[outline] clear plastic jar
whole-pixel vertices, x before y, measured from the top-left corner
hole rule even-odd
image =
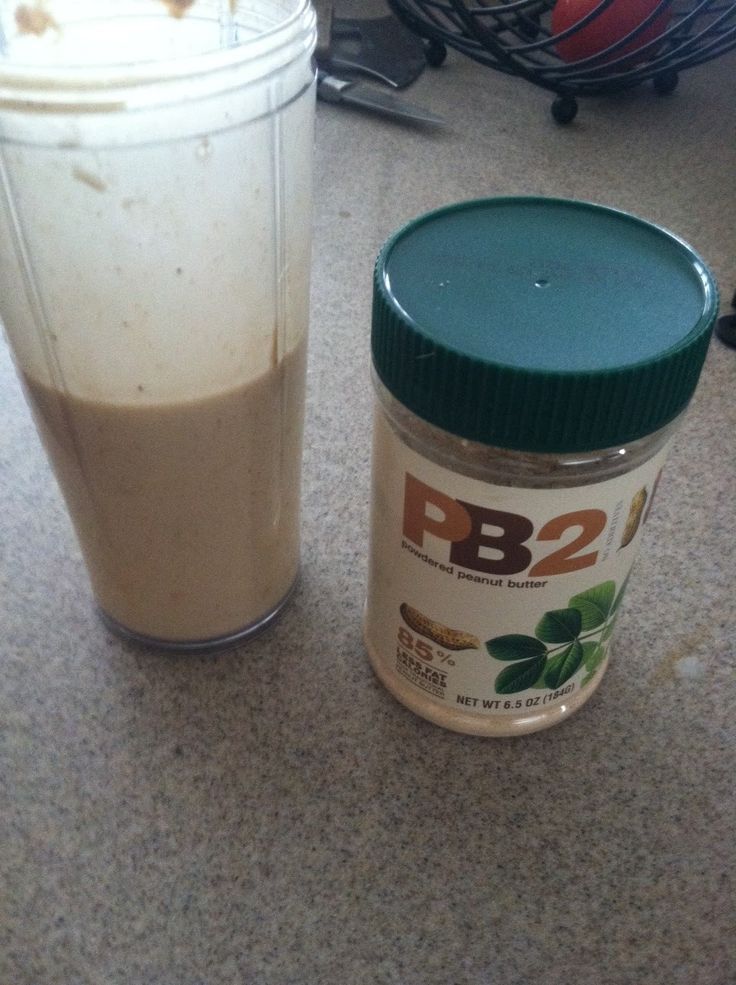
[[[581,203],[525,199],[467,203],[422,217],[391,239],[379,258],[376,275],[373,344],[376,409],[374,432],[371,546],[365,625],[365,642],[374,670],[392,694],[417,714],[456,731],[493,736],[523,734],[556,724],[581,707],[595,691],[607,666],[614,625],[669,445],[697,380],[717,306],[717,292],[701,260],[677,239],[630,216]],[[620,335],[640,335],[641,323],[617,330],[616,310],[597,334],[576,300],[575,263],[595,232],[608,235],[616,233],[606,247],[608,303],[615,305],[619,277],[628,279],[632,237],[648,279],[671,285],[684,307],[683,317],[654,338],[639,338],[628,357]],[[500,318],[514,294],[522,292],[521,305],[543,322],[546,344],[535,351],[506,337],[513,319]],[[548,232],[545,254],[525,269],[522,261],[531,233]],[[557,290],[551,310],[522,297],[529,277],[532,291]],[[574,372],[559,368],[582,347],[589,349]],[[448,303],[443,294],[455,278],[461,283]],[[488,276],[472,287],[480,264],[485,263]],[[561,241],[569,246],[563,263],[558,262]],[[606,266],[594,247],[590,263]],[[506,286],[507,296],[498,300],[498,281]]]
[[[396,400],[376,377],[377,404],[374,427],[373,503],[388,502],[393,475],[391,468],[392,449],[399,444],[454,475],[468,477],[494,487],[506,487],[515,500],[522,490],[549,491],[574,490],[626,476],[634,477],[632,499],[642,487],[642,466],[655,482],[670,439],[679,424],[679,417],[654,433],[624,446],[576,454],[527,454],[468,441],[425,422]],[[557,688],[520,698],[516,694],[488,697],[484,700],[523,704],[520,708],[503,709],[509,715],[479,717],[472,704],[439,704],[436,698],[412,685],[407,676],[395,673],[394,651],[373,646],[379,631],[372,618],[384,609],[376,595],[390,590],[386,583],[386,570],[390,568],[391,547],[382,540],[388,529],[377,516],[374,526],[366,626],[366,641],[370,660],[379,678],[402,703],[423,717],[457,731],[483,735],[515,735],[547,727],[569,716],[589,699],[601,680],[609,660],[609,634],[598,652],[584,650],[591,673],[590,680],[570,693],[542,704],[545,697],[565,688],[566,680]],[[397,647],[415,652],[419,643],[422,663],[439,669],[440,674],[458,666],[459,653],[442,646],[423,633],[415,634],[407,624],[397,634]],[[599,633],[591,630],[588,642],[599,639],[613,624],[620,600],[613,590],[610,609]],[[513,588],[514,592],[539,595],[539,587]],[[477,576],[494,582],[500,577],[487,571]],[[542,576],[534,579],[506,578],[506,582],[543,581]],[[465,578],[466,587],[486,584]],[[482,697],[458,691],[471,700]],[[637,531],[648,512],[645,507]]]
[[[36,422],[73,520],[100,612],[108,625],[122,635],[167,649],[204,650],[242,642],[272,623],[290,597],[298,574],[300,547],[299,509],[310,270],[316,19],[308,0],[197,0],[50,0],[42,5],[6,5],[0,21],[0,313]]]

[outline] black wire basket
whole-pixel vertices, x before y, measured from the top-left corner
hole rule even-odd
[[[678,72],[719,56],[736,46],[736,0],[537,0],[482,0],[472,5],[461,0],[387,0],[395,15],[426,42],[425,51],[428,63],[440,66],[450,46],[486,66],[523,78],[556,94],[551,111],[558,123],[569,123],[579,110],[576,97],[621,92],[651,79],[659,94],[671,93],[678,84]],[[572,10],[578,11],[570,23]]]

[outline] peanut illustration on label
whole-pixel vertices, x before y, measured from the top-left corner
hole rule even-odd
[[[406,603],[402,603],[400,607],[400,613],[406,623],[415,633],[431,640],[446,649],[456,651],[480,648],[481,644],[477,637],[469,633],[451,628],[429,617]]]
[[[629,512],[624,529],[621,542],[619,549],[626,547],[633,539],[639,528],[648,496],[646,488],[644,487],[633,496],[630,506]]]

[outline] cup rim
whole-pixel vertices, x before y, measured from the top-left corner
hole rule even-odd
[[[293,10],[280,20],[267,28],[228,47],[217,48],[190,55],[168,57],[156,60],[114,62],[109,64],[39,64],[0,58],[0,109],[9,103],[16,103],[21,93],[24,104],[57,102],[62,93],[66,93],[65,102],[76,91],[81,95],[142,87],[199,78],[236,69],[248,62],[254,70],[258,63],[273,57],[279,50],[301,40],[307,41],[316,32],[316,16],[309,0],[296,0]],[[161,16],[174,18],[161,2]],[[212,4],[212,12],[217,13],[217,5]]]

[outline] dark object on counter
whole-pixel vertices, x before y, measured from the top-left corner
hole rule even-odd
[[[338,78],[319,69],[318,73],[317,94],[318,98],[326,102],[341,103],[410,122],[433,126],[440,126],[445,123],[441,118],[423,108],[398,97],[391,92],[362,81],[351,81]]]
[[[353,19],[332,17],[329,49],[324,60],[318,55],[318,61],[321,67],[342,75],[348,72],[368,75],[379,81],[396,88],[404,88],[417,79],[426,66],[424,47],[420,39],[392,14],[386,17],[371,19]]]
[[[601,27],[608,11],[606,26],[609,30],[615,12],[608,9],[621,0],[602,0],[588,3],[586,15],[557,33],[553,28],[555,0],[500,0],[476,5],[467,0],[387,0],[391,8],[404,23],[426,41],[425,55],[430,65],[441,65],[448,45],[486,66],[523,78],[556,94],[551,111],[556,122],[569,123],[577,116],[577,97],[621,92],[649,80],[660,95],[672,92],[677,86],[679,72],[719,56],[736,47],[736,0],[655,0],[627,33],[612,37],[606,46],[590,44],[591,35]]]
[[[312,0],[317,16],[318,39],[315,54],[318,67],[326,73],[351,80],[356,76],[366,76],[395,88],[404,88],[420,76],[427,64],[423,42],[393,14],[373,19],[340,18],[335,15],[333,0]]]
[[[731,305],[735,312],[730,315],[725,315],[720,317],[716,324],[715,335],[725,344],[736,349],[736,291],[731,301]]]

